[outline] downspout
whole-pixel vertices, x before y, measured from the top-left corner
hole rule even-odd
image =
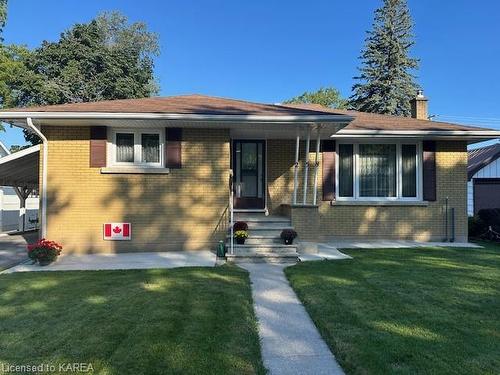
[[[48,140],[42,133],[33,123],[31,117],[27,117],[26,120],[28,126],[34,133],[40,137],[43,143],[43,154],[42,175],[41,208],[41,237],[45,238],[47,234],[47,190],[48,152]]]

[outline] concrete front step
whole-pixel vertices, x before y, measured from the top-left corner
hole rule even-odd
[[[294,229],[291,225],[290,221],[286,222],[246,222],[248,226],[248,230],[280,230],[280,231],[284,229]]]
[[[249,228],[248,233],[249,237],[280,237],[281,233],[283,229],[293,229],[293,227],[289,226],[285,226],[273,228],[274,227],[261,226],[263,227],[257,227]],[[230,235],[230,228],[228,231],[228,235]]]
[[[280,216],[266,216],[262,213],[236,213],[234,221],[245,221],[248,225],[248,237],[244,245],[238,245],[234,242],[234,254],[226,254],[227,260],[231,262],[251,262],[294,263],[298,261],[297,245],[285,245],[280,237],[282,230],[287,229],[293,229],[289,218]],[[226,245],[229,250],[230,244],[230,233],[229,231],[226,240]]]
[[[227,261],[233,263],[296,263],[298,260],[298,255],[296,254],[284,255],[286,254],[266,253],[259,253],[250,255],[244,254],[227,254],[226,257]]]
[[[253,229],[248,231],[249,238],[252,237],[274,237],[279,238],[281,234],[282,230],[283,229],[264,229],[258,228],[260,229]]]
[[[296,245],[270,244],[256,245],[247,244],[243,245],[234,245],[234,254],[246,254],[269,253],[284,254],[286,253],[293,254],[297,253],[297,249],[298,249]]]
[[[264,214],[240,213],[235,213],[234,217],[234,221],[244,221],[248,223],[249,222],[290,222],[290,218],[283,216],[277,216],[273,215],[265,216]]]
[[[284,244],[283,240],[278,236],[251,236],[245,240],[245,245],[256,245],[275,244]],[[229,235],[226,239],[226,245],[230,245],[230,238]]]

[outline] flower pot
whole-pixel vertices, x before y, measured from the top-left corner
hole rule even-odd
[[[293,243],[293,239],[289,238],[290,239],[285,239],[284,241],[286,245],[291,245]]]
[[[53,262],[52,261],[47,259],[39,259],[38,262],[40,266],[46,266]]]
[[[245,242],[245,238],[236,238],[236,243],[240,245],[243,245]]]

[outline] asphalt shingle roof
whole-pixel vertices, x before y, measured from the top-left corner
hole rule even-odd
[[[155,97],[136,99],[112,100],[95,102],[77,103],[0,110],[0,119],[2,112],[76,112],[81,113],[85,112],[100,113],[161,113],[211,115],[250,115],[273,116],[292,116],[311,115],[318,116],[347,115],[355,118],[344,130],[384,130],[417,131],[467,131],[492,130],[488,129],[435,121],[419,120],[412,118],[375,114],[348,110],[333,109],[313,104],[267,104],[195,94],[166,97]]]

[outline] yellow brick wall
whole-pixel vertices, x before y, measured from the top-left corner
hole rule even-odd
[[[43,127],[43,132],[48,139],[48,230],[47,237],[62,243],[66,253],[198,250],[211,248],[220,237],[217,226],[228,203],[228,183],[230,160],[229,132],[225,130],[185,129],[183,133],[182,151],[183,169],[172,169],[168,175],[142,174],[101,174],[99,168],[89,168],[89,127]],[[130,222],[132,226],[132,241],[103,241],[103,224],[107,222]]]
[[[445,198],[449,197],[449,207],[455,208],[455,235],[457,241],[467,241],[467,222],[466,207],[467,155],[465,142],[449,142],[439,141],[437,145],[436,161],[437,167],[437,202],[431,202],[426,206],[331,206],[329,202],[321,202],[321,167],[318,174],[318,208],[296,208],[288,209],[295,227],[302,239],[309,240],[324,238],[406,239],[417,240],[441,240],[445,237],[444,210]],[[293,177],[294,141],[270,140],[268,144],[268,202],[272,212],[283,213],[280,209],[280,204],[290,204],[293,193]],[[301,144],[301,159],[299,175],[298,203],[302,202],[304,148]],[[312,204],[313,168],[311,168],[308,181],[309,191],[307,203]],[[310,153],[311,166],[314,161],[315,153]]]
[[[139,251],[159,251],[196,250],[212,248],[215,242],[221,238],[226,217],[222,217],[228,203],[228,177],[230,162],[229,132],[225,130],[184,129],[182,148],[183,168],[166,175],[150,175],[101,174],[99,168],[89,168],[89,127],[46,127],[42,130],[49,140],[48,179],[48,238],[61,242],[68,253]],[[441,240],[444,236],[444,198],[449,197],[450,206],[456,210],[456,240],[465,240],[467,236],[466,195],[466,144],[462,142],[437,142],[437,201],[425,206],[333,206],[321,200],[321,166],[318,175],[318,208],[283,208],[292,201],[293,185],[294,140],[269,140],[267,145],[268,205],[272,213],[288,213],[302,239],[341,238],[382,238],[428,240]],[[132,222],[132,241],[103,241],[102,226],[106,222]],[[302,202],[304,148],[301,144],[301,161],[299,171],[298,201]],[[311,164],[307,202],[311,204],[314,172],[313,164],[315,155],[313,151],[310,155]]]

